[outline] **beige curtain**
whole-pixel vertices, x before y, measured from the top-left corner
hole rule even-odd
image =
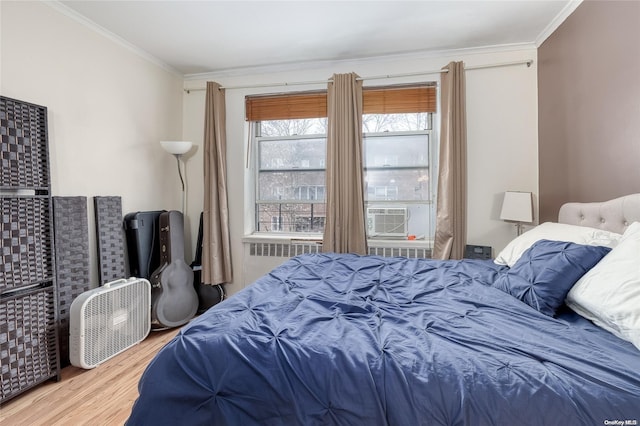
[[[362,108],[362,83],[354,72],[347,74],[335,74],[328,86],[327,101],[328,122],[326,172],[326,218],[323,242],[323,251],[328,252],[367,254],[367,246],[364,207],[363,176]]]
[[[436,259],[459,259],[463,258],[466,241],[467,158],[466,149],[466,121],[465,78],[463,62],[451,62],[443,69],[449,72],[442,73],[441,86],[441,124],[436,223],[436,228],[434,246],[432,257]]]
[[[219,84],[207,81],[206,94],[204,140],[204,198],[203,221],[202,274],[202,283],[212,285],[227,283],[232,281],[232,270],[230,245],[226,174],[226,121],[225,93]]]

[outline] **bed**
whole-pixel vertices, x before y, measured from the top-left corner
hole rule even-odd
[[[640,222],[640,193],[601,203],[573,203],[562,206],[558,223],[543,223],[514,240],[492,260],[444,261],[326,253],[294,257],[237,294],[214,307],[190,323],[156,355],[143,374],[128,425],[568,425],[635,425],[640,419]]]

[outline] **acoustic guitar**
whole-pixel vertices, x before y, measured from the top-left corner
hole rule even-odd
[[[184,233],[183,216],[181,212],[173,210],[161,213],[159,218],[160,260],[160,266],[152,273],[150,281],[152,286],[151,295],[151,317],[153,329],[170,328],[181,326],[194,317],[198,308],[198,296],[193,285],[194,274],[192,268],[188,266],[184,259]]]

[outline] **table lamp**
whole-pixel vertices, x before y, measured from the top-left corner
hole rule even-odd
[[[522,234],[522,229],[523,223],[533,223],[533,212],[532,193],[530,192],[506,191],[504,196],[500,218],[502,220],[510,222],[515,222],[518,236]]]

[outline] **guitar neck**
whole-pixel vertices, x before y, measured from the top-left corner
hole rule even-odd
[[[170,263],[177,260],[184,260],[184,225],[182,212],[177,211],[169,211],[161,213],[160,217],[160,253],[161,263]]]

